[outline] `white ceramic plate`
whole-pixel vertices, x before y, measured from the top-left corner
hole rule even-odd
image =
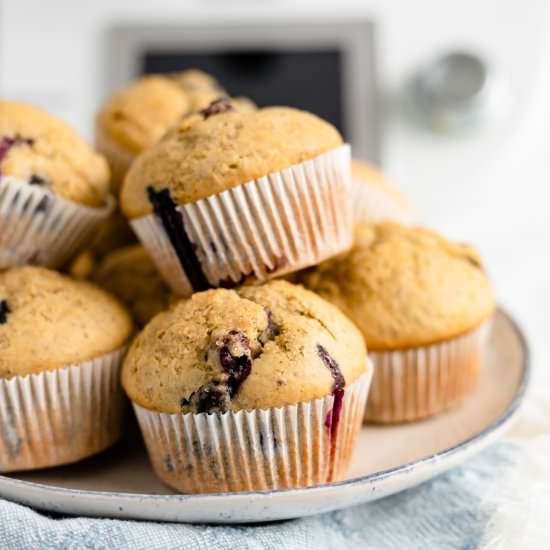
[[[384,497],[421,483],[463,462],[493,442],[505,432],[514,418],[526,390],[529,370],[527,347],[520,330],[508,315],[500,311],[496,316],[479,388],[462,406],[438,417],[417,423],[389,427],[371,426],[363,428],[348,477],[343,481],[309,488],[258,493],[195,495],[177,495],[159,482],[151,470],[144,450],[138,437],[131,438],[99,456],[75,465],[0,477],[0,496],[41,509],[68,514],[166,521],[232,523],[272,521],[316,514]]]

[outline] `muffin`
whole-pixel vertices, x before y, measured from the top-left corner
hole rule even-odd
[[[119,385],[119,366],[133,325],[125,309],[106,292],[87,283],[76,281],[41,267],[24,266],[0,272],[0,472],[6,472],[47,467],[74,462],[103,450],[119,439],[125,410],[125,401]]]
[[[112,95],[103,105],[96,117],[96,146],[107,158],[113,175],[112,184],[114,192],[118,192],[124,177],[132,161],[138,154],[158,141],[183,116],[197,111],[208,106],[212,101],[226,95],[224,91],[210,75],[194,69],[167,75],[150,75],[142,77]],[[236,100],[239,107],[245,110],[255,109],[253,103],[243,98]]]
[[[166,75],[165,76],[172,79],[185,93],[189,101],[190,105],[189,112],[195,112],[206,107],[213,101],[222,96],[227,96],[225,91],[213,76],[197,69],[187,69],[187,70]]]
[[[135,339],[123,365],[122,384],[133,404],[155,472],[163,481],[177,490],[191,493],[262,490],[299,487],[341,479],[347,468],[362,419],[371,373],[366,363],[366,350],[362,336],[354,325],[335,308],[314,294],[284,281],[272,281],[262,286],[207,290],[180,301],[169,310],[156,316]]]
[[[352,200],[354,221],[358,223],[376,223],[384,221],[395,221],[401,223],[410,223],[414,217],[412,209],[407,197],[400,192],[395,186],[386,179],[382,172],[372,165],[354,159],[351,164],[352,184]]]
[[[104,153],[111,167],[113,192],[118,194],[123,179],[133,159],[141,152],[155,143],[183,116],[206,107],[214,100],[225,94],[214,78],[198,70],[192,69],[169,75],[158,75],[146,76],[130,84],[125,88],[117,92],[104,103],[96,118],[96,143],[99,150]],[[98,262],[104,255],[122,246],[135,242],[135,237],[129,228],[126,220],[117,210],[96,234],[91,245],[91,251]],[[245,98],[237,98],[231,101],[241,110],[255,110],[255,105]]]
[[[105,159],[96,153],[70,128],[53,116],[35,107],[14,101],[0,100],[0,269],[28,263],[59,267],[82,245],[101,221],[107,218],[113,207],[113,200],[109,193],[109,170]]]
[[[173,291],[183,296],[212,287],[230,287],[254,281],[262,281],[310,266],[350,247],[352,236],[351,206],[349,199],[349,149],[333,126],[312,114],[287,107],[270,107],[251,112],[238,111],[226,100],[218,100],[202,111],[184,119],[159,142],[138,157],[127,174],[120,196],[121,208]]]
[[[420,419],[440,412],[463,400],[476,387],[488,323],[495,309],[493,293],[477,252],[468,246],[450,242],[432,231],[417,227],[406,227],[388,222],[374,225],[358,225],[352,250],[347,254],[326,262],[302,275],[301,280],[305,286],[337,306],[354,321],[363,334],[376,368],[366,416],[368,420],[379,422],[398,422]]]
[[[170,292],[163,280],[146,250],[140,245],[133,245],[116,250],[105,257],[94,272],[93,279],[96,283],[117,297],[128,309],[137,325],[142,327],[158,313],[168,308],[170,301]]]

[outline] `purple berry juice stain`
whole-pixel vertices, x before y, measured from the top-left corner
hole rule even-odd
[[[152,186],[148,186],[147,191],[149,200],[153,208],[155,213],[159,218],[170,241],[178,257],[180,264],[194,291],[201,291],[210,288],[211,286],[202,269],[201,264],[196,254],[194,245],[191,241],[185,229],[182,214],[177,209],[175,204],[170,195],[169,189],[166,188],[160,191],[156,191]]]
[[[328,481],[331,481],[333,477],[334,461],[336,450],[337,436],[345,391],[345,379],[338,364],[335,360],[321,344],[317,344],[317,352],[323,363],[329,370],[333,379],[332,392],[334,399],[332,409],[329,411],[325,420],[325,425],[329,433],[331,444],[331,448],[330,463]]]

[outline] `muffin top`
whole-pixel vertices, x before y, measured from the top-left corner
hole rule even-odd
[[[75,280],[44,268],[25,266],[0,273],[0,377],[5,378],[61,368],[69,364],[86,361],[113,351],[122,346],[127,341],[132,329],[132,322],[126,310],[109,294],[91,284]]]
[[[382,172],[372,165],[353,158],[351,166],[352,179],[354,183],[371,185],[377,188],[381,191],[389,195],[405,210],[410,210],[410,204],[406,196],[398,190],[396,186],[389,182]]]
[[[125,179],[121,194],[121,206],[125,214],[131,218],[143,216],[154,212],[148,197],[148,187],[158,191],[168,189],[172,199],[177,205],[196,201],[317,156],[341,145],[343,139],[333,126],[312,114],[287,107],[270,107],[250,112],[238,111],[228,102],[223,100],[212,103],[207,109],[185,118],[157,144],[140,155],[132,165]]]
[[[180,301],[169,310],[156,316],[136,338],[123,365],[122,382],[129,397],[144,408],[166,413],[236,411],[284,406],[322,397],[350,385],[366,371],[366,350],[362,336],[355,326],[336,308],[302,287],[282,281],[273,281],[261,286],[242,287],[236,290],[218,289],[197,293],[188,299]]]
[[[211,102],[226,94],[223,89],[214,77],[204,72],[197,69],[189,69],[184,71],[175,73],[168,75],[185,93],[189,101],[189,112],[195,112],[200,109],[207,107]]]
[[[79,137],[77,133],[60,120],[40,109],[20,102],[0,100],[0,175],[12,176],[31,185],[37,185],[48,189],[60,197],[84,205],[95,207],[103,206],[109,190],[109,171],[106,161]]]
[[[96,142],[98,149],[106,155],[111,167],[113,189],[118,192],[123,179],[134,157],[158,141],[183,116],[207,107],[211,102],[226,94],[213,77],[195,68],[181,72],[164,75],[151,75],[140,78],[114,94],[106,101],[96,117]],[[235,98],[235,106],[243,110],[254,110],[256,105],[245,98]]]
[[[190,102],[186,94],[176,82],[166,77],[157,75],[143,77],[117,92],[109,98],[97,115],[96,126],[98,134],[104,132],[119,145],[132,154],[137,154],[154,143],[182,116],[190,110]]]
[[[175,81],[181,88],[187,92],[200,90],[207,91],[216,91],[219,93],[225,93],[217,80],[211,75],[198,69],[189,69],[182,71],[168,74],[167,77]]]
[[[354,246],[349,253],[327,261],[303,274],[300,278],[304,285],[336,305],[354,321],[362,332],[370,350],[388,350],[433,344],[462,334],[474,328],[491,315],[495,307],[493,293],[477,252],[468,246],[450,242],[432,231],[417,227],[406,227],[387,222],[381,224],[357,226]]]
[[[141,245],[134,245],[118,249],[105,256],[94,273],[93,278],[95,282],[116,296],[130,311],[137,325],[143,327],[154,315],[168,308],[170,301],[170,291],[162,279],[149,255]]]

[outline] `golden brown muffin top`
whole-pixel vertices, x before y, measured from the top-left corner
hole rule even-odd
[[[215,77],[201,70],[192,68],[177,72],[167,74],[166,77],[170,78],[177,83],[178,86],[187,92],[196,91],[215,91],[224,95],[225,92]]]
[[[198,69],[188,69],[184,71],[173,73],[167,76],[173,80],[185,93],[189,101],[189,112],[191,113],[206,107],[213,101],[227,94],[214,77]]]
[[[120,348],[128,339],[132,330],[131,318],[121,304],[106,292],[91,284],[74,280],[44,268],[27,266],[13,269],[0,273],[0,379],[58,369],[70,364],[87,361]]]
[[[117,297],[130,311],[137,325],[142,327],[158,313],[168,308],[170,301],[170,291],[160,275],[148,253],[141,245],[133,245],[116,250],[105,256],[94,273],[93,278],[95,282]]]
[[[132,165],[125,179],[121,194],[121,208],[128,217],[133,218],[151,214],[153,210],[148,198],[148,187],[160,191],[167,188],[175,204],[183,204],[196,201],[320,155],[341,145],[343,139],[334,127],[313,114],[286,107],[270,107],[251,112],[236,111],[228,102],[214,102],[209,108],[184,119],[158,143],[140,155]]]
[[[151,75],[140,78],[114,94],[103,105],[96,118],[96,146],[108,159],[113,176],[112,185],[114,191],[118,192],[123,179],[135,156],[158,141],[183,116],[207,107],[211,102],[226,94],[213,77],[194,68],[181,72],[164,75]],[[244,110],[255,110],[255,104],[244,97],[232,100],[237,108]]]
[[[157,315],[135,339],[123,366],[122,381],[124,389],[132,400],[145,408],[166,413],[232,411],[279,407],[330,395],[338,384],[342,387],[349,386],[366,371],[366,351],[363,339],[356,327],[336,308],[309,291],[284,281],[273,281],[261,286],[242,287],[236,290],[217,289],[196,293],[190,298],[179,302],[168,311]]]
[[[389,350],[433,344],[462,334],[476,327],[494,312],[495,304],[490,283],[483,269],[477,252],[469,246],[450,242],[432,231],[418,227],[407,227],[388,222],[379,224],[357,226],[354,246],[350,252],[325,262],[303,274],[300,279],[306,286],[337,306],[354,321],[362,332],[370,350]]]
[[[105,132],[110,138],[132,154],[137,154],[154,143],[182,116],[190,111],[190,103],[188,97],[175,81],[160,75],[153,75],[144,77],[123,88],[110,97],[97,115],[96,124],[97,133]]]
[[[81,139],[76,132],[60,120],[38,108],[17,101],[0,100],[0,175],[11,176],[29,184],[44,187],[61,197],[79,204],[95,207],[104,206],[109,189],[109,171],[106,160]]]

